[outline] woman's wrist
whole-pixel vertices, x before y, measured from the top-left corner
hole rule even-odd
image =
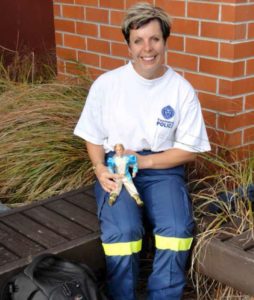
[[[104,161],[97,161],[99,162],[95,162],[92,167],[92,168],[95,173],[100,166],[105,166],[105,165]]]
[[[145,156],[140,156],[138,165],[140,169],[149,169],[153,168],[153,164],[152,155],[143,155]]]

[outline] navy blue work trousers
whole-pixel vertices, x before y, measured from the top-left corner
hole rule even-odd
[[[114,205],[110,206],[108,203],[109,194],[102,189],[101,185],[97,182],[95,187],[96,199],[98,207],[98,216],[101,228],[101,237],[105,252],[107,268],[107,279],[109,295],[111,300],[136,300],[135,290],[138,278],[140,245],[144,234],[144,230],[142,217],[144,212],[152,227],[155,238],[155,255],[153,265],[153,270],[149,278],[147,287],[149,300],[180,300],[182,295],[185,284],[185,272],[186,264],[191,244],[194,224],[192,213],[192,207],[184,179],[184,167],[180,166],[175,168],[163,169],[143,169],[139,170],[134,181],[141,198],[144,202],[144,208],[138,207],[136,203],[130,196],[124,187],[121,192]]]

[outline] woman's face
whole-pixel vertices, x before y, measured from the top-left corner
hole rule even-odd
[[[138,29],[134,29],[130,30],[129,51],[133,59],[133,64],[134,68],[138,74],[147,79],[153,79],[159,77],[163,75],[165,71],[164,62],[166,47],[163,37],[160,25],[158,20],[153,20]]]

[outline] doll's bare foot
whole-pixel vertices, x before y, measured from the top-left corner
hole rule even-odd
[[[141,207],[142,206],[144,205],[144,202],[141,200],[139,195],[138,194],[134,194],[133,196],[132,194],[132,198],[136,201],[137,205]]]
[[[115,203],[117,196],[117,194],[115,193],[111,193],[109,199],[109,205],[111,206]]]

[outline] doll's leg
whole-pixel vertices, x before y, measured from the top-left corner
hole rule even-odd
[[[122,180],[118,180],[116,181],[117,185],[117,188],[110,193],[109,200],[109,205],[112,206],[115,202],[120,193],[120,192],[122,188]]]
[[[143,206],[144,204],[140,197],[138,192],[132,180],[130,180],[126,178],[124,178],[123,181],[123,183],[128,192],[131,196],[136,202],[138,206]]]

